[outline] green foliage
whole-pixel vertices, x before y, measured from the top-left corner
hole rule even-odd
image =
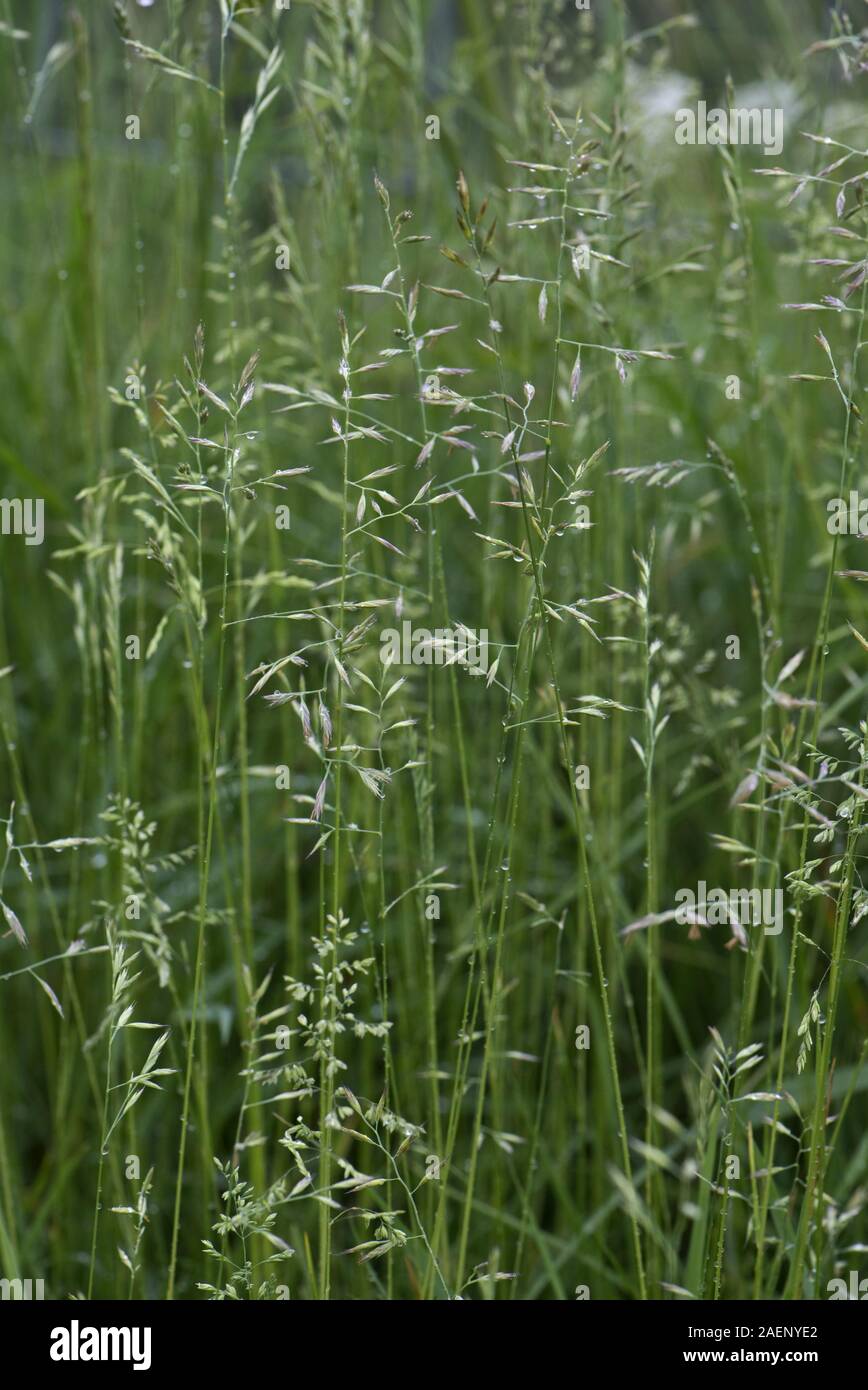
[[[284,9],[264,0],[70,7],[0,0],[0,117],[8,150],[0,254],[0,469],[3,497],[45,501],[45,543],[0,535],[0,911],[0,1274],[45,1279],[50,1297],[265,1299],[568,1298],[818,1298],[866,1242],[866,890],[861,879],[866,766],[863,536],[829,530],[829,500],[868,488],[863,432],[866,265],[863,5],[756,0],[748,24],[721,0],[674,18],[662,2],[544,0],[309,0]],[[676,143],[675,111],[714,104],[782,109],[784,150]],[[783,931],[675,913],[676,893],[699,884],[783,896]],[[410,666],[384,655],[383,633],[405,625],[434,635]],[[490,659],[481,670],[454,639],[484,630]]]

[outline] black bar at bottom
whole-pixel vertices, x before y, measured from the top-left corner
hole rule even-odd
[[[848,1300],[821,1302],[679,1302],[623,1303],[591,1301],[564,1303],[489,1302],[482,1310],[479,1323],[469,1308],[449,1314],[443,1306],[404,1303],[405,1313],[381,1304],[151,1302],[147,1303],[0,1301],[0,1330],[8,1352],[14,1343],[17,1367],[61,1381],[82,1374],[99,1379],[102,1371],[145,1375],[181,1371],[201,1375],[304,1374],[304,1363],[321,1364],[324,1345],[337,1373],[344,1356],[360,1369],[366,1354],[386,1357],[412,1376],[415,1369],[471,1370],[476,1362],[490,1374],[503,1357],[529,1356],[533,1362],[553,1354],[587,1368],[605,1366],[608,1372],[668,1372],[677,1368],[702,1374],[709,1366],[759,1368],[775,1371],[807,1367],[823,1374],[861,1364],[868,1327],[862,1308]],[[432,1345],[425,1340],[432,1333],[450,1340]],[[408,1353],[403,1336],[413,1334],[415,1350]]]

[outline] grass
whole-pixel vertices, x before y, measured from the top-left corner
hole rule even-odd
[[[863,536],[829,531],[829,502],[867,485],[862,432],[866,287],[864,4],[757,3],[746,26],[723,3],[597,3],[301,0],[289,7],[222,0],[93,8],[0,0],[3,126],[9,152],[0,243],[3,497],[45,501],[45,544],[0,535],[1,1050],[16,1061],[0,1075],[0,1277],[44,1279],[49,1296],[130,1299],[820,1299],[866,1249],[866,891],[861,878],[867,760]],[[784,149],[676,144],[675,111],[704,98],[711,105],[781,107]],[[782,894],[782,930],[674,916],[679,892],[699,886]],[[406,622],[435,633],[440,659],[403,666],[385,658],[381,634]],[[488,632],[488,670],[473,670],[448,641],[461,628]]]

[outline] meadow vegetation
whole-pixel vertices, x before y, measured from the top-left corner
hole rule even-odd
[[[0,1225],[0,1276],[46,1280],[47,1296],[131,1299],[816,1299],[863,1264],[868,1242],[868,890],[861,879],[868,752],[864,535],[828,526],[829,502],[868,487],[864,448],[868,13],[862,0],[696,0],[351,0],[168,0],[68,5],[0,0],[0,103],[5,149],[0,237],[0,469],[3,497],[44,500],[44,542],[0,535]],[[699,101],[783,111],[783,148],[678,143],[674,113]],[[781,929],[697,911],[676,921],[676,896],[699,885],[782,897]],[[429,637],[409,665],[384,653],[384,634],[409,624]],[[487,662],[468,661],[462,637],[485,630]]]

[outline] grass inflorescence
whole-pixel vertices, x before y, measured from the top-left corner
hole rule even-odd
[[[0,1051],[0,1278],[45,1278],[52,1297],[139,1299],[816,1299],[858,1264],[866,1245],[866,891],[861,879],[868,756],[862,429],[866,298],[865,15],[857,2],[752,5],[749,35],[720,0],[673,17],[670,5],[524,0],[314,0],[292,5],[215,0],[73,8],[0,0],[6,166],[0,561]],[[783,144],[675,140],[676,112],[706,105],[781,111]],[[23,534],[14,498],[44,505],[45,540]],[[387,649],[385,634],[408,627],[412,659]]]

